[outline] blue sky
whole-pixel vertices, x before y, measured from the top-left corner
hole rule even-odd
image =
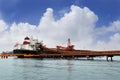
[[[12,50],[13,49],[13,45],[17,42],[21,42],[21,44],[25,36],[34,36],[41,40],[42,39],[46,45],[51,46],[49,47],[54,47],[58,44],[62,44],[65,45],[66,43],[67,38],[71,38],[71,40],[77,49],[93,49],[97,50],[110,49],[119,49],[120,51],[120,48],[118,44],[120,44],[120,0],[0,0],[0,38],[1,36],[0,43],[0,51],[8,50]]]
[[[28,22],[28,23],[37,25],[39,22],[41,17],[45,11],[48,7],[54,9],[54,13],[57,17],[58,18],[62,16],[62,12],[61,15],[59,12],[64,9],[66,9],[66,11],[69,11],[69,7],[74,4],[75,5],[82,7],[87,7],[91,10],[97,15],[98,15],[99,19],[96,25],[98,26],[107,25],[111,22],[115,21],[116,20],[120,19],[120,0],[0,0],[0,12],[2,19],[8,23],[9,24],[13,23],[14,22],[18,23],[21,22]]]

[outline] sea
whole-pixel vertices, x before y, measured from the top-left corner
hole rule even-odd
[[[120,59],[118,58],[113,58],[113,61],[107,61],[103,58],[93,59],[95,60],[78,59],[43,59],[25,58],[20,58],[10,57],[6,59],[4,59],[0,58],[0,80],[120,80]]]

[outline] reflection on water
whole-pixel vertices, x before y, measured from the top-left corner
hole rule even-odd
[[[68,60],[67,62],[68,70],[67,68],[68,72],[67,80],[71,80],[71,76],[73,75],[71,75],[72,71],[72,67],[73,63],[72,65],[72,60]]]
[[[95,61],[77,60],[57,60],[47,59],[43,60],[35,59],[23,59],[13,58],[9,58],[7,59],[0,59],[0,78],[3,80],[112,80],[114,79],[119,80],[120,78],[120,61],[116,61],[110,62],[99,60],[100,61]]]

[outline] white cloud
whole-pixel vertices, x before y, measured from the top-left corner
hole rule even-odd
[[[104,41],[98,41],[96,45],[95,44],[96,49],[101,50],[120,50],[119,44],[120,42],[120,33],[115,33],[115,34],[110,36],[109,39],[110,40],[106,42]]]
[[[120,30],[120,20],[116,20],[118,21],[115,21],[109,24],[109,26],[103,26],[99,28],[96,28],[95,30],[97,34],[102,35],[103,33],[103,35],[109,32],[119,32]]]
[[[115,51],[115,49],[119,50],[120,49],[119,45],[120,41],[120,21],[118,20],[116,21],[115,21],[111,23],[110,24],[109,26],[105,26],[95,29],[96,34],[95,32],[96,35],[94,36],[100,37],[101,35],[106,37],[105,38],[104,40],[97,40],[97,45],[96,43],[94,49],[96,46],[96,49],[102,49],[100,50],[105,49],[114,49]],[[106,39],[108,41],[103,41]]]
[[[55,20],[53,12],[54,10],[51,8],[46,9],[46,11],[41,18],[38,26],[29,24],[30,23],[18,23],[20,24],[13,23],[13,24],[9,26],[2,20],[0,20],[0,38],[1,36],[0,43],[0,51],[12,50],[15,43],[18,42],[22,43],[22,39],[23,40],[25,36],[32,36],[44,41],[44,44],[48,46],[49,47],[54,47],[59,44],[65,45],[68,38],[71,38],[72,43],[77,47],[74,48],[81,49],[120,49],[118,45],[120,41],[120,32],[119,34],[120,28],[120,21],[115,21],[108,26],[101,27],[99,28],[95,27],[95,25],[98,19],[97,15],[87,7],[81,8],[77,6],[73,5],[70,7],[70,11],[65,13],[64,16],[57,20]],[[103,35],[109,32],[114,32],[114,34],[109,35],[109,38],[107,35],[108,40],[107,42],[100,40],[96,40],[96,42],[94,42],[97,35],[98,36]]]
[[[3,20],[0,20],[0,32],[2,32],[6,30],[8,26],[7,25]]]
[[[54,38],[55,43],[54,41],[53,43],[55,44],[56,41],[61,42],[67,40],[67,38],[71,38],[72,39],[74,43],[78,43],[79,41],[79,44],[77,44],[85,47],[86,45],[86,47],[91,44],[93,35],[92,32],[93,34],[93,28],[95,27],[95,23],[98,19],[96,15],[86,7],[82,8],[81,8],[77,6],[72,5],[71,8],[70,12],[66,13],[65,13],[63,17],[56,21],[55,20],[53,16],[53,10],[51,9],[47,9],[46,13],[44,15],[40,21],[40,23],[39,27],[40,31],[42,34],[41,36],[48,38],[51,42]],[[45,36],[49,36],[49,38],[47,37]],[[46,43],[49,44],[50,42]]]

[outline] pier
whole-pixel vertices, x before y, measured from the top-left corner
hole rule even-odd
[[[105,57],[106,55],[106,60],[109,61],[113,61],[113,56],[120,56],[120,50],[115,50],[101,51],[97,51],[83,50],[79,51],[81,50],[77,51],[71,51],[73,52],[69,51],[59,51],[55,53],[47,53],[49,54],[44,53],[30,54],[29,53],[23,54],[17,54],[13,53],[15,54],[10,53],[2,54],[0,55],[2,59],[3,58],[8,58],[10,56],[15,56],[19,58],[59,58],[57,59],[62,58],[67,59],[72,58],[73,59],[78,58],[82,58],[82,57],[87,59],[88,60],[94,60],[95,57]]]
[[[50,48],[45,45],[43,45],[43,41],[39,41],[38,43],[38,40],[32,38],[26,37],[25,36],[23,43],[21,44],[17,44],[15,45],[15,49],[13,49],[12,53],[8,53],[0,54],[0,57],[5,59],[9,57],[10,56],[15,56],[19,58],[39,58],[41,59],[46,58],[61,59],[73,59],[86,58],[88,60],[94,60],[95,57],[106,57],[106,60],[109,61],[113,61],[113,56],[120,56],[120,50],[104,50],[100,51],[88,50],[78,50],[74,49],[74,45],[71,44],[70,38],[68,38],[67,42],[67,46],[64,46],[58,45],[54,48]]]

